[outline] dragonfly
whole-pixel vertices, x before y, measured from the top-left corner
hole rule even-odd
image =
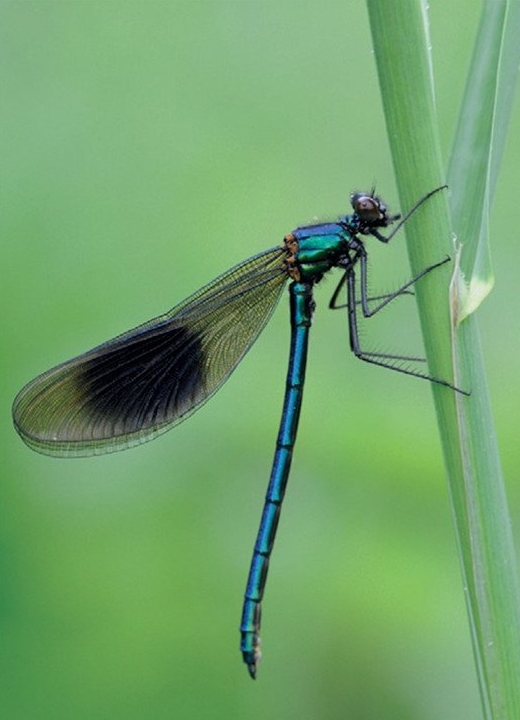
[[[448,256],[422,270],[394,292],[370,298],[368,291],[368,249],[364,242],[369,236],[386,245],[401,227],[432,195],[447,187],[442,186],[425,194],[405,215],[391,215],[375,190],[351,194],[352,212],[334,222],[302,226],[285,236],[282,243],[238,264],[165,313],[37,376],[20,391],[13,404],[13,423],[24,442],[34,450],[55,457],[86,457],[125,449],[153,439],[183,421],[208,400],[229,377],[260,334],[275,309],[285,284],[289,282],[291,332],[290,352],[282,414],[268,488],[248,576],[240,627],[242,656],[253,680],[261,657],[260,640],[261,607],[270,560],[291,465],[303,395],[309,335],[315,307],[313,289],[326,273],[336,268],[343,272],[328,307],[346,310],[350,347],[356,358],[468,394],[446,380],[432,376],[407,364],[424,359],[369,351],[361,347],[358,331],[358,317],[370,318],[399,296],[413,293],[413,284],[450,260]],[[346,302],[339,302],[340,291],[345,290]],[[387,236],[381,231],[397,222]]]

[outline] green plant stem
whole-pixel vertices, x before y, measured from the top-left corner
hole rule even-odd
[[[460,387],[472,390],[469,399],[437,386],[432,386],[455,524],[484,716],[496,720],[518,720],[520,713],[520,596],[516,561],[505,494],[485,377],[476,318],[472,314],[455,328],[456,309],[449,301],[448,272],[431,275],[420,282],[416,292],[426,352],[432,374],[452,380]],[[367,0],[388,133],[402,207],[405,211],[417,198],[444,182],[433,92],[431,62],[429,57],[425,5],[418,0]],[[407,242],[413,274],[447,254],[454,255],[447,197],[439,193],[407,225]]]

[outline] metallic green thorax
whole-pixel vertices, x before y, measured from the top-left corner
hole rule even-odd
[[[290,276],[297,281],[314,283],[320,280],[322,276],[332,268],[337,265],[340,258],[348,254],[350,234],[337,223],[331,224],[309,228],[301,228],[285,238],[285,244],[289,254],[287,261]],[[314,235],[314,233],[318,227],[331,231]]]
[[[341,253],[346,251],[346,242],[343,237],[339,237],[334,235],[321,235],[307,238],[298,242],[299,248],[296,259],[299,266],[302,280],[315,280],[329,270],[336,264],[338,257]]]

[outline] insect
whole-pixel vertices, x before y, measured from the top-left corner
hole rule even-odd
[[[255,679],[260,655],[260,614],[267,573],[293,454],[302,399],[309,333],[315,306],[312,289],[333,267],[344,271],[329,304],[330,309],[346,308],[351,350],[361,360],[422,378],[466,394],[446,381],[398,364],[421,359],[362,350],[358,334],[358,313],[369,319],[399,295],[411,294],[410,287],[429,272],[449,261],[448,257],[424,269],[395,292],[373,298],[367,297],[367,251],[363,238],[369,235],[386,244],[405,222],[427,199],[443,188],[437,188],[420,199],[405,216],[390,215],[376,192],[351,194],[352,213],[335,222],[300,227],[285,237],[280,246],[269,249],[232,268],[166,313],[40,375],[21,390],[13,403],[14,426],[27,445],[38,452],[59,457],[83,457],[125,449],[156,437],[187,418],[222,386],[257,338],[273,312],[285,285],[289,281],[291,332],[290,354],[283,408],[270,480],[247,582],[240,630],[242,655],[251,676]],[[346,288],[347,305],[337,303],[341,288]],[[386,237],[379,231],[400,220]]]

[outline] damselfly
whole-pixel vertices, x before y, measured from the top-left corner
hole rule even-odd
[[[13,404],[14,425],[22,438],[32,449],[57,457],[83,457],[124,449],[154,438],[187,418],[220,388],[255,341],[269,319],[285,285],[289,281],[291,340],[285,397],[270,480],[247,583],[240,630],[242,655],[254,679],[260,657],[260,614],[267,572],[290,468],[302,400],[309,333],[314,309],[313,288],[330,269],[338,268],[344,272],[328,306],[332,309],[346,308],[351,350],[359,359],[458,390],[449,382],[401,364],[422,359],[367,351],[361,348],[358,332],[358,313],[369,319],[398,296],[412,292],[408,289],[427,273],[449,261],[447,257],[429,266],[393,293],[370,299],[367,289],[367,250],[362,236],[371,236],[387,244],[400,227],[440,187],[421,198],[404,217],[388,214],[383,201],[372,192],[351,195],[352,213],[330,223],[300,227],[285,237],[281,245],[265,251],[237,265],[164,314],[38,376],[21,390]],[[337,303],[341,288],[346,288],[346,305]],[[386,237],[379,231],[398,221]]]

